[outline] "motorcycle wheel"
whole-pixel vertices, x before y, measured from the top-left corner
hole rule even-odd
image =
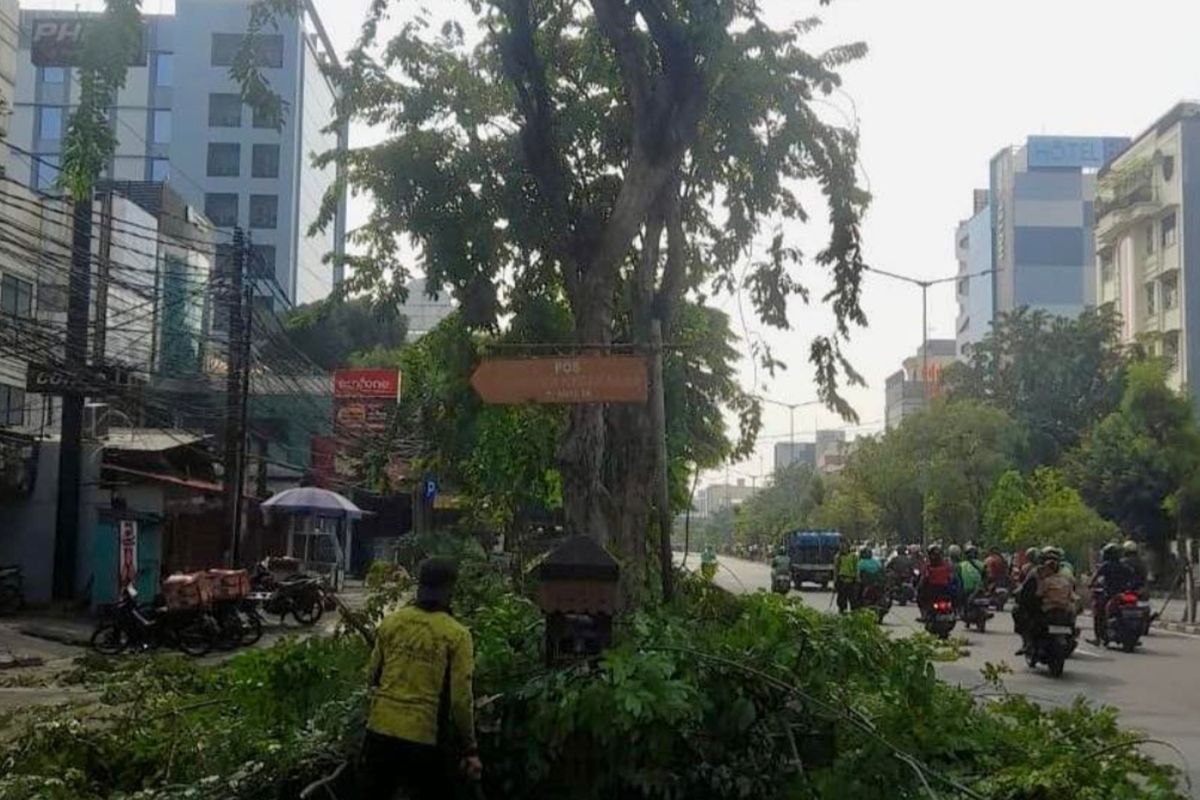
[[[322,616],[324,611],[323,604],[318,593],[298,598],[296,604],[291,611],[295,620],[302,625],[311,626],[316,624]]]
[[[1051,677],[1060,678],[1063,674],[1065,663],[1065,659],[1059,654],[1055,653],[1050,656],[1047,662],[1048,671]]]
[[[95,651],[104,655],[117,655],[123,652],[129,647],[130,639],[128,632],[114,622],[107,622],[97,627],[90,639],[90,645]]]
[[[253,611],[239,612],[242,622],[242,637],[240,643],[243,646],[252,646],[260,640],[263,634],[262,622],[258,614]]]
[[[1030,649],[1024,655],[1028,667],[1032,670],[1036,669],[1038,662],[1037,656],[1030,645]]]
[[[214,644],[215,648],[222,651],[230,651],[237,648],[241,643],[244,632],[244,627],[241,620],[237,614],[229,614],[216,621],[217,629]]]
[[[176,633],[176,644],[181,651],[190,656],[199,657],[207,654],[213,649],[217,636],[212,625],[205,619],[197,619],[181,626]]]
[[[1121,645],[1123,652],[1128,653],[1132,653],[1136,649],[1138,642],[1130,636],[1122,640]]]
[[[986,618],[979,620],[976,624],[979,633],[986,633]]]

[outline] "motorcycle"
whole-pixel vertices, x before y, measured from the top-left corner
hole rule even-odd
[[[123,591],[120,600],[100,621],[90,639],[91,647],[103,655],[116,655],[130,648],[149,650],[164,646],[176,647],[186,654],[198,657],[207,654],[216,643],[218,628],[212,617],[203,609],[171,610],[153,604],[142,605],[137,602],[138,591],[130,584]]]
[[[976,627],[980,633],[985,633],[987,621],[994,616],[990,610],[991,600],[986,596],[977,592],[966,600],[960,610],[960,616],[966,628]]]
[[[255,644],[263,635],[262,619],[258,613],[254,603],[245,598],[217,601],[213,602],[213,617],[218,627],[217,648],[224,650],[230,650],[240,646],[249,646]]]
[[[877,616],[877,621],[881,624],[892,605],[890,593],[880,584],[869,584],[863,587],[858,608],[869,608],[874,610]]]
[[[792,587],[791,577],[786,573],[776,573],[772,575],[771,586],[772,592],[784,595],[788,594]]]
[[[1047,616],[1046,623],[1037,633],[1026,649],[1026,660],[1029,667],[1034,670],[1039,663],[1046,664],[1050,676],[1058,678],[1063,674],[1065,661],[1075,649],[1077,643],[1078,635],[1074,617],[1068,614]]]
[[[889,581],[888,594],[891,601],[903,607],[909,603],[915,601],[915,577],[909,580],[899,579],[894,579]]]
[[[989,595],[989,599],[991,608],[998,612],[1003,612],[1008,601],[1009,597],[1009,591],[1007,587],[1003,586],[993,586]]]
[[[935,597],[931,605],[930,610],[924,621],[925,631],[943,640],[947,639],[950,633],[956,625],[957,619],[952,601],[950,597],[944,595]]]
[[[1106,646],[1113,642],[1119,644],[1124,652],[1133,652],[1138,645],[1151,615],[1149,602],[1140,600],[1136,592],[1124,592],[1113,597],[1104,609],[1102,593],[1098,592],[1093,596],[1095,605],[1094,625],[1097,641]]]
[[[308,575],[298,574],[278,581],[261,563],[253,574],[251,592],[247,597],[249,612],[257,617],[259,607],[267,614],[279,617],[281,624],[289,613],[297,622],[307,626],[315,625],[323,615],[325,604],[324,590],[319,579]]]

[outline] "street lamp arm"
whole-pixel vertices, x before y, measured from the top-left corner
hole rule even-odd
[[[927,285],[927,282],[923,281],[907,276],[887,271],[876,267],[867,266],[863,269],[885,276],[919,286]]]
[[[792,409],[821,404],[824,401],[818,400],[813,400],[796,403],[788,403],[770,398],[760,395],[754,395],[755,398],[763,402],[785,408]]]

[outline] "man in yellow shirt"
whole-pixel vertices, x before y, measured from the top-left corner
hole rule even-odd
[[[458,569],[449,559],[431,558],[421,564],[416,602],[389,615],[380,623],[368,668],[372,692],[362,759],[362,798],[387,800],[402,786],[410,800],[452,797],[452,776],[446,771],[438,740],[451,731],[438,730],[443,717],[452,728],[463,755],[463,767],[473,780],[483,771],[475,743],[472,688],[473,642],[470,632],[450,615],[450,601]]]

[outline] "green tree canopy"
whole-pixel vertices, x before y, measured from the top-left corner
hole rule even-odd
[[[1118,537],[1120,532],[1116,525],[1102,517],[1086,504],[1078,492],[1067,485],[1061,472],[1052,468],[1040,468],[1028,479],[1023,479],[1020,488],[1011,480],[1012,472],[1004,473],[991,500],[1014,499],[1019,489],[1021,498],[1010,507],[1004,525],[1002,541],[1013,548],[1041,547],[1053,545],[1063,548],[1074,564],[1081,565],[1097,547]]]
[[[388,350],[400,347],[405,341],[407,323],[402,315],[375,307],[366,299],[361,298],[339,303],[319,302],[299,307],[290,312],[285,319],[286,341],[268,341],[263,357],[272,360],[286,360],[294,357],[294,350],[298,350],[323,369],[331,370],[351,364],[356,356],[360,361],[372,350]]]
[[[821,479],[809,465],[797,463],[775,471],[772,482],[740,505],[736,514],[735,535],[739,542],[769,547],[778,544],[783,534],[806,525],[814,509],[822,502],[823,486]]]
[[[1200,434],[1197,430],[1190,401],[1166,386],[1166,367],[1160,361],[1147,361],[1129,366],[1119,408],[1104,419],[1071,457],[1067,468],[1073,483],[1091,506],[1134,538],[1144,541],[1161,554],[1173,529],[1170,500],[1194,481],[1200,456]]]
[[[1120,342],[1119,320],[1109,308],[1086,310],[1076,318],[1053,317],[1044,312],[1024,308],[998,316],[989,335],[970,351],[968,363],[951,365],[942,376],[949,397],[987,403],[1004,411],[1028,431],[1030,465],[1054,464],[1096,424],[1117,407],[1121,396],[1123,372],[1130,356]]]

